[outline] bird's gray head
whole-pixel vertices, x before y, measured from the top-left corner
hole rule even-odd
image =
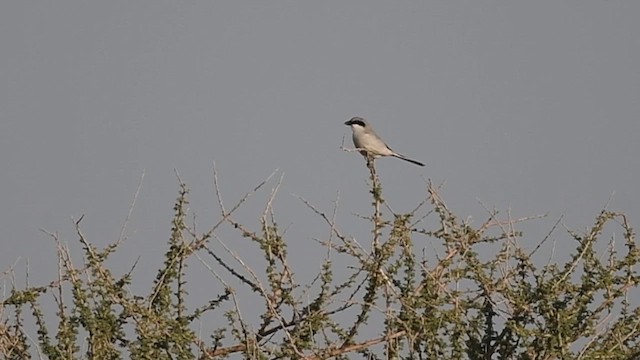
[[[368,124],[364,118],[360,117],[353,117],[348,121],[343,124],[353,127],[357,127],[356,126],[364,128],[368,127]]]

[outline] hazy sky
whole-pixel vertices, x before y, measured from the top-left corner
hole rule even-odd
[[[377,161],[387,200],[396,211],[409,211],[425,196],[425,179],[446,183],[442,196],[457,214],[481,222],[486,214],[479,202],[523,216],[550,213],[521,243],[532,247],[562,213],[568,226],[580,230],[589,225],[615,191],[610,208],[627,212],[636,228],[640,222],[640,118],[640,2],[636,1],[223,1],[7,1],[0,4],[0,182],[1,271],[20,258],[29,260],[34,284],[52,280],[56,270],[55,245],[39,228],[58,233],[62,239],[76,246],[72,219],[84,214],[83,227],[88,238],[100,247],[116,240],[143,171],[145,176],[123,248],[112,262],[126,270],[141,255],[138,276],[150,280],[162,260],[178,188],[174,168],[191,189],[191,210],[196,212],[199,229],[204,230],[219,219],[211,174],[215,160],[223,194],[229,205],[276,169],[285,175],[274,207],[281,225],[289,228],[290,254],[298,266],[320,257],[312,238],[327,236],[324,224],[291,194],[302,196],[327,212],[340,192],[339,222],[346,233],[366,238],[367,225],[352,214],[370,214],[365,163],[359,155],[339,150],[343,137],[350,143],[351,133],[342,123],[354,115],[366,117],[392,148],[427,164],[423,169],[393,158]],[[238,217],[255,228],[264,205],[265,193],[252,199]],[[241,250],[245,243],[234,232],[223,239]]]

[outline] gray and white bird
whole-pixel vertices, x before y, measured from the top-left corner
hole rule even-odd
[[[410,159],[403,155],[394,151],[388,146],[384,142],[376,133],[368,122],[364,119],[360,117],[354,117],[343,124],[350,126],[352,130],[352,136],[353,142],[357,149],[361,149],[361,153],[366,159],[368,155],[374,158],[386,156],[392,156],[412,163],[421,166],[425,166],[423,163]]]

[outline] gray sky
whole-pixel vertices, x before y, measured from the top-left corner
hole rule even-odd
[[[377,161],[387,199],[396,211],[410,211],[425,194],[425,179],[447,183],[442,196],[456,213],[482,221],[486,214],[477,201],[523,216],[550,212],[550,219],[532,228],[522,245],[533,246],[562,213],[568,226],[580,230],[589,225],[615,191],[610,208],[628,213],[634,225],[639,223],[640,127],[640,1],[324,1],[320,2],[160,1],[62,1],[48,2],[13,1],[0,4],[0,185],[1,269],[6,270],[19,256],[30,261],[32,283],[51,281],[56,268],[55,245],[39,228],[58,233],[64,240],[76,245],[71,218],[83,214],[86,237],[100,247],[116,240],[143,170],[146,174],[123,249],[112,262],[127,270],[138,256],[142,256],[137,275],[147,280],[154,276],[169,235],[172,207],[178,189],[174,168],[191,189],[191,209],[197,213],[201,231],[219,218],[212,183],[212,165],[215,160],[226,202],[230,204],[277,168],[285,175],[275,207],[282,226],[288,226],[293,261],[300,266],[319,256],[312,238],[326,236],[328,230],[292,194],[301,195],[327,212],[340,191],[339,222],[349,234],[366,237],[366,225],[351,214],[370,213],[364,162],[359,155],[339,150],[344,135],[350,146],[350,131],[342,123],[356,114],[368,118],[393,149],[428,164],[424,169],[392,158]],[[264,205],[264,194],[250,201],[239,217],[253,226]],[[242,250],[243,244],[236,234],[224,239]]]

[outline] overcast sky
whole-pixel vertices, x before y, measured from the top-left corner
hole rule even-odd
[[[640,118],[640,2],[636,1],[233,1],[58,1],[7,1],[0,4],[0,185],[1,271],[17,262],[22,270],[28,258],[32,283],[43,284],[56,274],[55,244],[40,229],[56,232],[71,245],[77,244],[72,221],[84,214],[83,226],[88,239],[100,247],[116,240],[143,172],[142,188],[127,231],[128,239],[112,263],[127,270],[140,255],[138,276],[148,281],[161,263],[178,186],[174,168],[191,189],[191,210],[195,212],[199,229],[204,230],[219,219],[212,178],[214,160],[226,203],[230,205],[276,169],[285,176],[274,206],[281,226],[289,228],[290,253],[295,265],[305,265],[319,253],[313,239],[328,235],[321,222],[293,194],[302,196],[327,212],[340,192],[339,222],[347,234],[366,238],[368,229],[353,213],[370,214],[367,171],[360,155],[339,150],[343,137],[350,146],[350,130],[342,124],[352,116],[365,116],[393,149],[427,164],[424,169],[396,159],[377,160],[387,199],[396,212],[410,211],[425,195],[426,178],[446,185],[442,192],[445,201],[463,218],[470,216],[479,224],[487,215],[480,204],[512,211],[514,217],[549,213],[549,220],[537,222],[521,243],[532,248],[562,213],[566,225],[580,231],[589,225],[614,193],[610,209],[627,212],[636,228],[640,222]],[[239,218],[256,229],[267,193],[248,202]],[[223,239],[241,250],[244,245],[237,233],[227,233]]]

